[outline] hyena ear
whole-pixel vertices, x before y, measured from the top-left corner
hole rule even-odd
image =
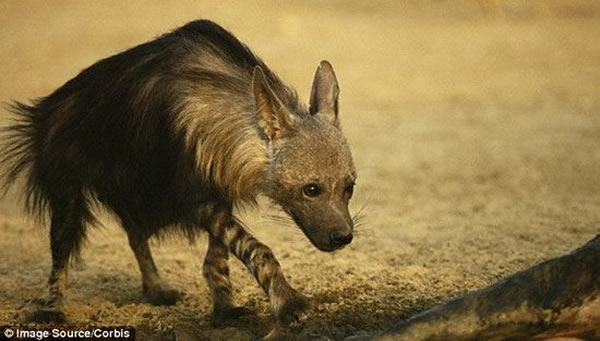
[[[255,66],[253,73],[253,78],[252,83],[259,126],[271,141],[281,138],[291,131],[293,127],[294,119],[287,111],[278,97],[274,93],[267,82],[264,72],[260,66]]]
[[[316,71],[312,87],[310,102],[310,112],[312,115],[319,114],[324,115],[331,123],[337,127],[339,127],[338,113],[338,98],[340,90],[337,79],[332,66],[327,60],[322,60]]]

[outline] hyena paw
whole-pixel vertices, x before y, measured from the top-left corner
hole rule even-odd
[[[254,314],[254,313],[251,309],[241,306],[229,306],[225,307],[215,308],[212,313],[212,319],[214,323],[218,323],[225,322],[237,319],[241,317]]]
[[[174,305],[182,297],[182,293],[174,289],[169,285],[165,282],[161,281],[148,286],[144,285],[144,294],[147,299],[151,304],[156,305]]]
[[[274,311],[275,317],[279,325],[283,326],[287,326],[295,322],[299,322],[301,317],[306,311],[310,306],[308,298],[299,293],[294,290],[283,300],[282,304],[277,307]]]
[[[40,306],[44,309],[57,309],[62,308],[63,304],[63,295],[60,293],[52,293],[46,297],[34,300],[34,304],[35,303]]]

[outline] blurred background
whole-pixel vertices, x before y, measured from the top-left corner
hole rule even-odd
[[[594,236],[600,226],[600,2],[594,0],[318,1],[54,1],[0,1],[0,101],[23,100],[47,95],[93,62],[141,43],[195,19],[206,18],[218,22],[243,41],[304,98],[308,98],[312,78],[319,61],[327,58],[335,67],[341,87],[341,121],[352,148],[359,173],[354,212],[364,207],[365,221],[351,247],[332,255],[317,252],[296,229],[271,221],[269,209],[240,213],[258,237],[273,248],[292,284],[317,301],[303,329],[288,331],[291,339],[323,335],[337,340],[360,331],[376,331],[458,294],[484,286],[514,272],[577,247]],[[82,260],[73,270],[67,312],[74,324],[134,324],[143,335],[158,337],[189,334],[200,339],[244,339],[261,335],[268,327],[268,303],[250,276],[235,260],[232,276],[239,302],[255,309],[262,318],[225,328],[208,327],[209,295],[200,276],[205,240],[192,245],[177,239],[154,246],[158,265],[172,285],[187,292],[186,300],[174,307],[153,307],[142,301],[138,271],[123,232],[107,214],[104,229],[94,230]],[[22,214],[16,202],[18,190],[0,200],[0,325],[22,323],[29,301],[44,294],[50,262],[46,232]],[[0,124],[7,123],[8,111],[1,109]]]

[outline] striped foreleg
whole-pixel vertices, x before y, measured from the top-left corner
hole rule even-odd
[[[229,276],[229,268],[228,264],[229,252],[226,246],[213,236],[209,234],[209,243],[208,248],[203,266],[203,275],[211,292],[213,303],[213,318],[217,320],[232,319],[248,313],[250,311],[243,307],[235,306],[232,299],[232,288]]]
[[[308,307],[308,302],[306,298],[290,286],[283,274],[279,263],[273,254],[270,248],[260,242],[245,230],[234,218],[226,219],[223,223],[214,226],[211,233],[227,247],[229,251],[242,261],[247,268],[254,276],[259,284],[267,294],[269,298],[273,315],[279,324],[286,325],[298,319],[300,314]]]

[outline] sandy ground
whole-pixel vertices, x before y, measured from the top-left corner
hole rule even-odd
[[[275,70],[306,98],[315,67],[322,58],[334,64],[341,84],[342,122],[360,174],[352,210],[365,206],[366,222],[350,247],[331,255],[319,252],[293,227],[270,221],[268,208],[241,214],[257,237],[272,247],[291,283],[316,301],[302,327],[286,331],[286,339],[308,339],[319,335],[338,340],[361,331],[374,332],[458,294],[485,286],[512,273],[568,251],[591,239],[600,229],[600,5],[595,1],[387,1],[224,2],[100,1],[0,1],[0,100],[24,99],[45,95],[94,61],[144,41],[195,18],[209,18],[223,24],[251,46]],[[236,301],[257,311],[258,315],[224,327],[209,325],[210,299],[200,272],[207,241],[191,245],[179,238],[152,245],[162,276],[187,295],[174,307],[154,307],[142,300],[138,269],[123,232],[109,215],[103,214],[104,228],[94,230],[80,262],[73,267],[66,309],[71,325],[135,325],[140,339],[217,340],[250,340],[268,332],[268,300],[238,261],[231,260]],[[24,324],[30,302],[45,295],[50,263],[47,230],[25,217],[18,207],[16,190],[0,201],[0,325]],[[2,110],[0,123],[6,123],[7,112]]]

